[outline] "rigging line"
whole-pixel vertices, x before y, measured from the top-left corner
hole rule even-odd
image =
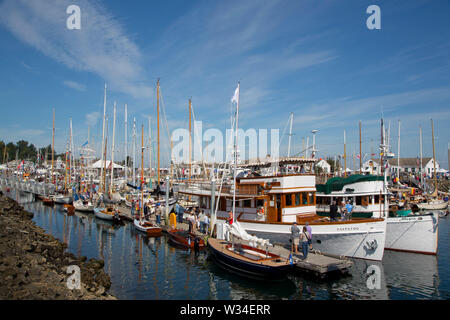
[[[284,136],[288,125],[290,121],[291,117],[289,117],[287,122],[283,130],[283,133],[279,141],[279,145],[281,145],[282,140]]]

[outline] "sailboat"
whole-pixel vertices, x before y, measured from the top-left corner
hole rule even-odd
[[[152,223],[144,218],[143,213],[143,206],[144,202],[143,189],[144,184],[143,181],[143,158],[144,160],[143,151],[144,153],[143,138],[144,127],[142,124],[142,138],[141,155],[142,153],[141,160],[141,196],[140,215],[139,219],[134,219],[134,225],[138,231],[146,232],[148,236],[153,236],[160,235],[162,231],[161,227],[157,225]]]
[[[447,209],[448,205],[448,202],[444,201],[443,199],[439,199],[437,198],[438,194],[438,186],[437,182],[436,163],[435,152],[434,133],[434,129],[433,120],[431,120],[432,132],[433,155],[434,175],[434,182],[435,186],[434,191],[431,196],[434,199],[428,199],[428,201],[423,203],[418,203],[417,205],[419,209],[424,210],[443,210]]]

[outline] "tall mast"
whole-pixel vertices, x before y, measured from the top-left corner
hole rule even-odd
[[[347,170],[346,172],[347,167],[346,160],[346,134],[344,129],[344,175],[346,178],[347,174]]]
[[[158,78],[157,85],[157,180],[158,178],[157,182],[158,186],[160,182],[160,138],[159,119],[159,80]]]
[[[115,132],[116,114],[116,101],[114,102],[113,117],[113,137],[112,141],[111,158],[111,189],[110,187],[111,194],[114,190],[113,191],[114,172],[114,162],[115,144]]]
[[[151,153],[152,149],[151,144],[151,118],[150,115],[148,119],[149,131],[149,181],[151,185],[152,168]]]
[[[360,174],[362,174],[362,148],[361,131],[361,121],[359,121],[359,152],[360,168]]]
[[[423,187],[423,170],[422,159],[423,155],[422,150],[422,130],[421,126],[419,126],[420,138],[420,182],[422,189]]]
[[[141,189],[141,203],[140,208],[141,218],[143,214],[143,203],[144,205],[143,196],[144,176],[144,168],[143,170],[144,162],[144,147],[143,143],[144,139],[143,140],[144,132],[144,125],[142,125],[141,144],[141,181],[140,185]],[[168,205],[167,203],[166,205]]]
[[[101,190],[104,192],[106,191],[106,161],[107,143],[107,134],[105,137],[104,147],[104,151],[103,155],[104,159],[104,163],[102,163],[102,169],[104,165],[104,167],[102,179],[103,180],[102,182],[104,187],[105,188]],[[106,119],[106,124],[107,126],[108,119]]]
[[[136,131],[135,118],[133,118],[133,171],[132,173],[133,185],[136,185],[136,175],[135,171],[136,165]]]
[[[128,150],[127,141],[128,143],[127,136],[127,104],[125,104],[125,181],[128,182]]]
[[[103,169],[104,161],[106,161],[106,159],[104,157],[103,148],[104,150],[105,140],[105,126],[106,108],[106,84],[105,82],[104,91],[104,104],[103,123],[102,144],[102,148],[101,152],[102,156],[101,158],[102,162],[101,169],[101,177],[103,177]],[[105,186],[102,180],[102,184],[100,190],[103,191],[104,191]]]
[[[191,160],[192,156],[191,145],[191,139],[192,141],[191,134],[191,99],[189,99],[189,175],[188,180],[190,185],[192,173],[191,170]]]
[[[397,171],[398,174],[397,175],[400,180],[400,133],[401,123],[399,119],[398,124],[398,148]]]
[[[292,132],[293,116],[293,112],[291,112],[290,115],[290,128],[288,142],[288,152],[287,156],[290,157],[291,141]]]
[[[238,83],[237,91],[237,95],[236,122],[235,138],[234,151],[234,171],[233,175],[234,180],[233,191],[233,224],[235,221],[235,212],[236,186],[236,182],[237,162],[237,154],[238,134],[238,125],[239,105],[240,85],[239,81]]]
[[[51,180],[55,185],[56,183],[53,177],[54,171],[54,145],[55,127],[55,109],[53,109],[53,121],[52,138],[52,155],[51,172]]]
[[[435,149],[434,132],[434,128],[433,121],[431,118],[432,134],[433,152],[433,160],[434,174],[435,190],[433,194],[436,197],[438,194],[438,186],[437,181],[436,166]]]
[[[73,159],[73,143],[72,138],[73,140],[72,133],[72,118],[70,118],[70,131],[69,150],[69,165],[70,169],[69,174],[69,185],[70,185],[72,177],[74,162],[72,161]]]

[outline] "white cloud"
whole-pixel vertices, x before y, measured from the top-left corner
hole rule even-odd
[[[142,56],[138,47],[126,34],[124,29],[112,15],[99,3],[82,0],[75,2],[81,8],[81,30],[67,30],[66,25],[66,8],[74,2],[67,0],[36,0],[32,1],[20,0],[5,0],[0,6],[0,22],[13,34],[19,39],[42,53],[74,70],[93,72],[105,80],[110,88],[131,95],[136,98],[147,98],[152,96],[151,88],[143,84],[145,80],[142,74],[141,60]]]
[[[67,80],[63,82],[64,85],[70,88],[80,91],[84,91],[86,90],[86,86],[82,84],[78,83],[74,81]]]
[[[85,115],[86,120],[86,124],[92,127],[94,127],[96,124],[100,116],[100,113],[98,112],[92,112]]]

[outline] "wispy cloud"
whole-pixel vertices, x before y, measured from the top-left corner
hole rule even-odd
[[[81,30],[67,30],[66,25],[66,8],[74,2],[67,0],[36,0],[32,1],[20,0],[5,0],[0,6],[0,22],[13,34],[19,39],[47,56],[72,69],[76,70],[92,72],[104,79],[113,90],[129,94],[136,98],[147,98],[152,96],[152,90],[146,85],[141,64],[142,55],[139,48],[127,35],[124,29],[114,16],[105,9],[100,3],[83,0],[75,2],[81,9]]]
[[[78,83],[74,81],[68,80],[64,81],[63,80],[63,84],[68,87],[79,91],[84,91],[86,90],[86,86],[82,84]]]
[[[92,112],[85,115],[85,123],[90,126],[93,127],[96,125],[98,120],[100,116],[100,113],[98,112]]]

